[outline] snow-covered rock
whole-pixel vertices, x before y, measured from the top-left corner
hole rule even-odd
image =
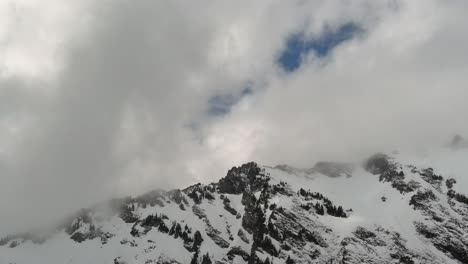
[[[459,185],[463,180],[460,175],[444,175],[448,170],[440,166],[430,167],[406,157],[378,154],[371,157],[361,166],[342,163],[322,162],[310,169],[299,169],[284,165],[275,167],[261,166],[253,162],[232,169],[216,183],[194,185],[182,190],[156,190],[140,196],[112,200],[106,204],[83,210],[66,220],[55,230],[46,234],[27,233],[4,235],[0,242],[0,263],[28,264],[33,263],[120,263],[200,263],[204,264],[213,263],[341,263],[468,263],[468,198]]]

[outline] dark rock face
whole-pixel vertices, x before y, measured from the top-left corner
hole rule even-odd
[[[73,234],[70,238],[75,241],[79,243],[80,243],[86,240],[87,238],[87,236],[80,232],[77,232]]]
[[[257,206],[257,201],[254,195],[250,193],[244,193],[242,198],[242,202],[245,208],[245,212],[242,219],[242,226],[247,232],[252,233],[253,233],[257,219],[257,215],[255,214],[256,204]]]
[[[229,260],[233,260],[236,255],[242,257],[242,258],[244,261],[248,261],[250,257],[250,254],[246,252],[242,249],[239,247],[234,247],[230,249],[227,254]]]
[[[462,263],[468,263],[468,240],[460,234],[454,237],[452,234],[456,229],[454,231],[453,227],[447,229],[447,226],[436,226],[430,227],[423,223],[415,223],[416,229],[423,236],[431,241],[436,248],[443,252],[451,255],[454,259],[458,260]]]
[[[402,169],[386,155],[382,154],[376,154],[367,160],[364,166],[367,171],[375,175],[379,175],[379,181],[383,182],[387,182],[391,183],[392,187],[396,189],[403,194],[413,192],[420,188],[420,184],[414,180],[406,181],[405,179],[405,175]]]
[[[193,213],[201,219],[206,223],[206,226],[205,231],[210,238],[219,246],[222,248],[226,248],[229,247],[229,242],[228,242],[220,236],[221,232],[212,226],[209,219],[203,210],[199,207],[195,205],[192,208]]]
[[[440,204],[440,200],[434,192],[443,195],[442,190],[443,176],[435,174],[432,168],[419,169],[410,165],[408,167],[412,173],[419,175],[422,180],[430,184],[431,188],[426,188],[422,189],[420,183],[412,181],[406,182],[404,174],[398,164],[393,163],[389,158],[384,155],[375,155],[369,159],[365,166],[368,171],[374,174],[380,174],[380,180],[384,182],[391,182],[393,188],[398,190],[403,194],[417,192],[412,195],[409,203],[414,209],[419,211],[430,220],[431,225],[421,222],[414,223],[416,229],[419,234],[430,241],[439,250],[449,256],[463,263],[468,263],[468,240],[463,230],[468,230],[468,224],[455,218]],[[446,195],[450,207],[466,221],[468,218],[468,198],[462,194],[456,193],[452,188],[456,181],[450,178],[445,181],[445,185],[449,189]],[[399,260],[403,263],[415,263],[412,259],[400,255]]]
[[[457,201],[466,205],[468,205],[468,197],[462,194],[458,193],[453,190],[449,190],[447,194],[448,196],[449,197],[455,199]]]
[[[414,264],[416,259],[420,263],[427,263],[432,260],[428,257],[416,254],[406,247],[406,241],[402,239],[399,233],[392,232],[381,227],[370,230],[359,226],[353,233],[355,237],[346,237],[341,241],[342,248],[338,254],[339,263],[401,263]],[[384,247],[388,249],[385,254],[380,253],[374,250],[376,248],[384,248]]]
[[[248,239],[246,235],[242,230],[243,229],[239,229],[237,234],[241,239],[241,240],[247,244],[250,244],[250,240]]]
[[[218,183],[220,193],[236,194],[240,194],[244,192],[249,185],[251,191],[255,191],[262,187],[264,182],[261,178],[257,178],[261,171],[260,167],[254,162],[250,162],[239,167],[234,167],[230,170],[228,172],[225,178],[221,179]]]
[[[224,207],[224,209],[233,215],[237,215],[238,214],[236,210],[235,209],[231,207],[230,202],[231,201],[227,198],[226,197],[223,201]]]
[[[379,180],[383,182],[391,182],[393,185],[400,186],[406,185],[404,181],[405,176],[402,171],[398,172],[397,169],[397,165],[387,156],[383,154],[377,154],[368,159],[368,160],[365,164],[365,169],[369,172],[375,175],[380,175]]]
[[[358,238],[363,241],[367,244],[369,245],[382,246],[386,246],[385,242],[382,240],[378,238],[376,234],[362,227],[358,227],[354,232],[354,235]]]
[[[409,204],[413,206],[414,209],[423,210],[428,208],[430,201],[437,201],[437,198],[434,193],[430,190],[425,190],[423,191],[419,191],[414,195],[412,196],[410,201]]]
[[[125,223],[135,223],[139,219],[132,211],[128,210],[125,210],[120,213],[120,216]]]
[[[228,242],[220,236],[221,232],[210,225],[205,231],[206,231],[208,236],[220,247],[223,248],[228,248],[230,244],[229,242]]]
[[[181,263],[169,257],[165,256],[160,256],[156,262],[154,263],[159,264],[181,264]]]
[[[413,192],[419,189],[421,185],[418,182],[411,180],[408,182],[407,183],[401,179],[397,179],[393,178],[395,179],[392,183],[392,187],[400,191],[401,194]]]
[[[420,171],[415,169],[413,169],[413,172],[415,172],[419,174],[423,180],[427,182],[433,186],[438,192],[441,192],[443,177],[435,174],[432,168],[427,168]]]
[[[428,223],[420,222],[414,223],[417,232],[423,237],[429,240],[437,249],[462,263],[468,263],[468,240],[465,233],[468,228],[466,221],[461,221],[457,218],[451,217],[450,213],[439,204],[439,200],[435,194],[429,189],[419,191],[411,197],[410,204],[416,210],[421,211],[423,215],[431,217],[433,221]],[[448,203],[453,210],[466,219],[466,211],[456,206],[454,200],[463,205],[463,195],[457,193],[453,190],[449,188],[447,195]],[[420,173],[422,179],[429,183],[435,190],[440,191],[442,181],[443,177],[438,175],[434,175],[431,169],[427,169]],[[447,187],[451,186],[452,182],[448,181]]]

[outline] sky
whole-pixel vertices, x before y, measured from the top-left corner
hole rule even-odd
[[[311,0],[208,1],[202,5],[195,1],[64,0],[2,0],[0,4],[0,209],[3,215],[0,230],[21,230],[33,223],[44,224],[76,210],[113,197],[138,194],[157,188],[182,188],[194,183],[217,181],[229,168],[252,160],[265,165],[287,164],[306,168],[321,160],[358,160],[377,151],[394,151],[423,152],[447,143],[454,134],[468,135],[468,64],[466,48],[468,44],[468,1],[458,0],[375,1]]]

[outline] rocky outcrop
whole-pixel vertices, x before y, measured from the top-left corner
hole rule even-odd
[[[460,261],[462,263],[468,263],[468,240],[463,234],[459,228],[454,228],[454,224],[457,226],[460,224],[454,223],[447,225],[441,225],[429,226],[421,222],[415,223],[417,232],[429,240],[436,248],[445,253],[450,255],[453,258]]]
[[[236,194],[240,194],[247,190],[251,191],[255,191],[261,188],[267,179],[260,174],[261,168],[254,162],[243,164],[243,165],[239,167],[234,167],[230,170],[228,172],[226,176],[218,182],[219,188],[220,193]]]
[[[243,250],[242,248],[238,247],[234,247],[230,249],[227,254],[229,260],[233,260],[235,256],[240,256],[244,261],[248,261],[250,257],[250,254]]]
[[[403,194],[413,192],[419,189],[420,183],[413,180],[405,181],[405,175],[401,167],[393,161],[392,161],[390,157],[384,154],[376,154],[370,158],[365,162],[364,167],[367,171],[375,175],[379,175],[379,181],[383,182],[387,182],[391,183],[392,187],[396,189]]]

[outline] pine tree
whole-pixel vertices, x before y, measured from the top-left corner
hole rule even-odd
[[[181,236],[184,241],[187,241],[188,237],[188,235],[186,231],[184,231]]]
[[[337,210],[337,216],[342,217],[346,217],[346,215],[343,210],[342,206],[339,206]]]
[[[322,205],[317,202],[315,206],[314,206],[316,210],[316,213],[320,215],[324,215],[324,209],[323,205]]]
[[[177,238],[182,235],[182,229],[179,223],[177,223],[175,230],[175,238]]]
[[[301,196],[306,196],[307,195],[306,191],[302,188],[300,188],[299,193]]]
[[[200,252],[196,251],[193,256],[191,261],[190,264],[197,264],[199,263],[198,261],[198,257],[199,253]]]
[[[200,264],[212,264],[212,262],[210,258],[208,253],[207,253],[203,256],[202,261],[202,263]]]
[[[199,250],[201,243],[202,245],[203,239],[200,232],[197,230],[194,235],[194,241],[192,250],[197,251]]]
[[[174,221],[169,232],[169,235],[172,235],[170,236],[174,235],[175,231],[176,224],[175,223]]]
[[[266,210],[267,207],[268,209],[268,202],[269,196],[268,187],[266,184],[262,190],[262,191],[259,198],[259,204],[262,204]]]
[[[163,233],[167,233],[169,232],[169,228],[167,227],[163,221],[161,221],[160,226],[159,224],[158,231],[159,231]]]

